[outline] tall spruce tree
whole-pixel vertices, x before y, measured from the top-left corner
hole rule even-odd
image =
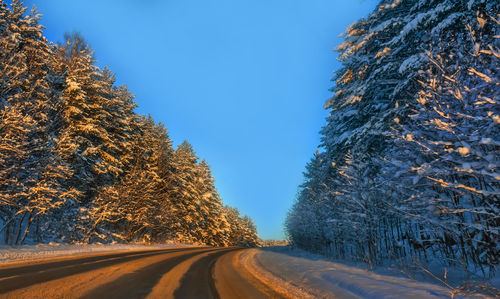
[[[227,221],[223,213],[221,199],[214,185],[214,179],[211,173],[210,167],[206,161],[202,160],[198,165],[197,170],[197,180],[198,200],[199,204],[198,206],[200,219],[198,221],[199,230],[202,236],[201,239],[203,243],[215,246],[223,246],[228,244],[227,236],[229,229]]]
[[[164,207],[169,205],[168,185],[164,177],[160,176],[160,167],[165,167],[167,161],[163,161],[165,155],[170,158],[172,150],[170,141],[166,131],[163,127],[158,125],[149,117],[143,117],[138,121],[131,148],[133,163],[118,182],[102,189],[93,203],[91,211],[89,238],[97,237],[101,240],[115,239],[126,241],[159,241],[161,236],[168,233],[169,229],[166,225],[169,215],[163,214]]]
[[[58,156],[56,142],[59,133],[60,121],[58,114],[60,104],[57,90],[53,90],[54,82],[59,78],[52,72],[51,63],[52,51],[42,33],[41,25],[37,24],[40,16],[33,10],[30,15],[25,14],[26,9],[19,0],[11,3],[12,10],[6,9],[5,5],[1,5],[5,25],[1,44],[5,46],[6,52],[2,58],[4,71],[2,86],[2,108],[16,110],[26,117],[31,116],[32,122],[28,121],[24,126],[29,125],[22,163],[23,172],[19,173],[17,183],[22,190],[22,196],[18,196],[18,209],[16,213],[20,218],[16,220],[16,237],[7,242],[18,244],[24,242],[34,222],[40,222],[40,215],[46,215],[61,207],[67,199],[73,198],[76,192],[64,185],[64,179],[70,174],[70,170],[67,166]],[[58,221],[52,217],[45,217],[46,221]]]
[[[132,97],[125,87],[114,87],[114,77],[108,69],[101,70],[96,66],[92,51],[84,39],[79,34],[65,35],[65,43],[57,47],[56,52],[57,64],[56,69],[60,74],[65,76],[65,83],[61,98],[63,103],[63,128],[58,145],[65,160],[72,165],[74,172],[71,183],[82,192],[83,196],[82,200],[86,202],[92,200],[100,186],[108,185],[116,181],[130,158],[128,151],[132,124],[134,116],[133,111],[135,104]]]
[[[259,245],[261,241],[258,237],[256,227],[251,219],[247,215],[242,216],[237,208],[235,208],[228,206],[224,206],[223,210],[229,225],[229,233],[228,237],[230,245],[236,246],[249,247],[254,247]]]
[[[27,240],[31,242],[62,241],[88,242],[133,241],[158,242],[175,239],[186,242],[225,246],[230,238],[229,223],[208,164],[204,161],[199,162],[191,146],[186,141],[174,151],[166,129],[162,124],[156,124],[151,117],[141,117],[133,112],[135,105],[133,97],[125,86],[116,86],[114,76],[108,68],[101,69],[96,66],[91,48],[79,34],[66,35],[64,43],[54,46],[44,38],[38,15],[34,10],[30,15],[20,1],[15,0],[9,5],[0,0],[0,233],[5,244],[21,244]],[[237,218],[238,226],[246,232],[240,239],[255,240],[257,233],[250,218]]]
[[[287,221],[288,234],[297,244],[311,250],[319,250],[341,257],[346,256],[371,263],[396,258],[425,260],[435,256],[447,264],[461,264],[466,268],[472,265],[481,268],[497,265],[498,231],[498,176],[498,148],[495,140],[498,99],[498,5],[495,1],[407,0],[383,0],[371,15],[351,25],[344,35],[345,41],[337,49],[343,67],[336,72],[334,94],[325,105],[330,114],[322,131],[323,167],[314,175],[324,189],[317,204],[317,193],[310,194],[302,188]],[[321,233],[305,224],[314,216],[326,233]],[[301,240],[309,233],[318,237],[309,242]],[[323,212],[326,216],[317,215],[317,211]],[[312,180],[306,177],[306,185]]]
[[[199,201],[195,184],[196,182],[197,163],[198,159],[191,145],[186,140],[175,149],[173,158],[174,162],[175,175],[173,185],[173,195],[171,205],[171,212],[175,217],[172,221],[171,225],[175,233],[175,238],[179,240],[188,242],[196,240],[196,235],[198,231],[198,222],[201,217],[199,213]]]

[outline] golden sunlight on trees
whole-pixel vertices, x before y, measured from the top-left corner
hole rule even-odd
[[[260,242],[251,219],[223,206],[208,164],[204,161],[200,162],[190,144],[185,142],[174,149],[166,128],[149,117],[137,115],[134,111],[136,105],[127,87],[115,85],[115,77],[108,68],[101,69],[96,64],[93,51],[79,34],[66,35],[64,42],[54,45],[47,41],[38,22],[40,16],[34,11],[28,14],[20,1],[13,1],[10,8],[0,0],[0,159],[0,225],[1,243],[11,245],[23,244],[27,239],[32,243],[53,241],[66,242],[160,242],[169,240],[217,246],[239,245],[254,246]]]

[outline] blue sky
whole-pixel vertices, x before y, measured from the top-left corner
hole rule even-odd
[[[35,5],[43,16],[41,23],[46,27],[45,34],[50,41],[62,40],[64,32],[78,31],[86,38],[95,51],[99,66],[107,65],[117,76],[118,84],[126,84],[135,95],[139,113],[150,114],[168,127],[171,137],[176,145],[186,139],[192,144],[200,157],[205,158],[212,168],[218,190],[226,204],[236,207],[255,220],[260,237],[279,239],[284,238],[282,225],[287,211],[294,201],[305,165],[319,144],[319,132],[328,113],[321,107],[330,94],[332,71],[339,67],[333,48],[341,42],[340,35],[349,24],[372,11],[378,1],[370,0],[250,0],[120,0],[50,0],[44,1],[24,1],[29,6]]]

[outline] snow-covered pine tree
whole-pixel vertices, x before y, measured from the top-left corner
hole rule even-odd
[[[0,0],[0,230],[2,241],[8,244],[19,244],[29,239],[35,242],[56,241],[87,241],[136,240],[160,242],[169,239],[225,246],[230,238],[229,223],[208,164],[202,160],[200,164],[191,146],[186,141],[174,151],[166,129],[149,118],[141,118],[133,112],[135,105],[133,97],[125,86],[115,86],[114,75],[106,68],[102,70],[95,65],[92,50],[79,34],[67,35],[64,43],[54,47],[45,40],[36,10],[28,14],[20,1],[15,0],[9,5]],[[258,243],[256,229],[250,218],[236,215],[233,220],[234,231],[238,231],[238,244],[254,245]]]
[[[39,227],[41,215],[47,215],[59,208],[69,199],[73,198],[77,194],[71,189],[64,185],[64,178],[70,174],[70,170],[60,159],[57,152],[56,141],[59,131],[60,124],[57,114],[60,105],[57,90],[53,90],[54,81],[58,80],[51,70],[52,51],[42,33],[42,26],[38,24],[39,16],[34,9],[29,15],[20,1],[13,1],[10,9],[1,3],[3,29],[0,43],[4,46],[1,57],[3,71],[0,97],[2,101],[2,108],[11,111],[17,111],[29,120],[24,126],[29,125],[29,132],[26,139],[27,145],[20,145],[24,147],[25,154],[21,163],[23,172],[17,174],[19,188],[24,192],[17,203],[18,210],[16,214],[20,217],[16,220],[15,229],[15,237],[9,243],[23,243],[34,223]],[[52,217],[44,217],[47,222],[58,222]],[[37,240],[42,236],[38,235]]]
[[[226,218],[229,224],[229,234],[228,238],[229,242],[229,245],[236,246],[253,247],[259,245],[261,241],[258,237],[256,228],[252,220],[247,216],[241,216],[239,210],[235,208],[228,206],[224,206],[223,209]]]
[[[326,189],[324,187],[324,168],[329,166],[324,165],[323,154],[317,150],[310,162],[306,166],[306,171],[303,173],[304,177],[304,183],[300,185],[296,201],[287,216],[285,223],[286,230],[296,246],[309,249],[315,251],[322,251],[327,241],[325,237],[325,217],[331,217],[330,213],[330,209],[325,210]]]
[[[172,146],[172,142],[165,127],[161,122],[156,124],[152,118],[149,116],[141,119],[140,128],[144,135],[151,135],[147,138],[152,146],[144,146],[141,148],[143,156],[149,156],[154,164],[154,169],[158,177],[159,181],[156,191],[157,210],[151,214],[150,223],[150,239],[157,242],[168,240],[172,235],[172,230],[169,224],[174,216],[170,210],[173,192],[172,191],[172,184],[174,176],[173,171],[175,164],[173,160],[173,154],[174,150]]]
[[[318,210],[327,212],[332,217],[318,217],[322,226],[333,232],[327,239],[343,246],[334,246],[337,256],[340,250],[353,258],[364,259],[366,242],[354,242],[342,227],[364,226],[360,232],[368,232],[371,240],[378,239],[374,252],[370,251],[378,261],[388,258],[424,259],[435,256],[448,263],[455,263],[459,260],[466,265],[497,264],[494,239],[498,230],[498,216],[493,216],[498,209],[498,183],[497,172],[498,148],[495,143],[495,118],[498,113],[498,60],[498,17],[499,5],[496,1],[408,0],[383,0],[369,17],[356,22],[347,29],[344,43],[337,48],[343,67],[336,72],[334,94],[325,105],[331,112],[322,131],[323,167],[319,177],[326,191],[322,202],[329,202]],[[290,214],[297,219],[313,216],[319,205],[295,205]],[[312,249],[318,246],[314,241],[305,248]],[[300,235],[306,235],[309,230],[306,226]],[[302,199],[299,194],[299,203],[306,203],[308,199]],[[369,211],[371,216],[366,215],[361,211]],[[454,231],[455,237],[450,235],[450,230]],[[295,234],[289,230],[293,240]],[[485,134],[484,139],[477,134]]]
[[[205,244],[216,246],[223,246],[227,245],[227,236],[229,228],[222,210],[222,202],[214,184],[214,179],[211,173],[210,167],[206,161],[202,160],[197,166],[196,187],[198,193],[199,207],[199,211],[201,218],[198,222],[202,237],[200,240]]]
[[[133,126],[137,117],[133,110],[136,106],[130,93],[125,86],[114,86],[115,79],[113,74],[107,69],[101,70],[96,66],[92,50],[83,38],[77,33],[65,35],[65,43],[56,46],[54,68],[64,79],[63,88],[61,96],[62,106],[62,129],[58,143],[59,152],[65,162],[71,165],[73,173],[69,180],[70,186],[78,189],[81,195],[78,204],[72,207],[73,215],[68,217],[75,219],[79,218],[83,222],[73,221],[80,228],[73,231],[72,238],[78,240],[86,235],[84,226],[89,217],[88,210],[100,189],[110,186],[118,181],[128,167],[133,167],[129,163],[132,157],[130,152]]]
[[[468,12],[467,22],[457,21],[457,26],[463,26],[469,30],[458,35],[455,31],[453,39],[460,41],[460,47],[449,51],[449,37],[450,32],[444,32],[437,38],[432,40],[432,49],[427,53],[431,66],[421,73],[422,90],[403,108],[411,112],[406,119],[398,124],[396,130],[403,133],[393,137],[405,155],[394,153],[395,162],[401,175],[399,182],[392,180],[391,185],[399,189],[398,196],[404,198],[414,197],[410,205],[406,205],[406,211],[420,215],[420,230],[424,230],[428,240],[416,239],[420,243],[425,242],[431,250],[439,252],[445,260],[458,260],[466,266],[474,264],[484,271],[500,262],[498,247],[500,220],[499,214],[500,178],[500,142],[496,139],[500,136],[499,93],[500,42],[497,37],[500,32],[499,20],[482,10]],[[413,186],[412,192],[407,192],[403,185]],[[415,158],[406,160],[407,155]],[[444,246],[449,250],[440,250]]]
[[[174,233],[174,237],[180,241],[191,242],[197,240],[196,235],[201,217],[198,207],[199,201],[197,194],[197,190],[195,185],[198,159],[190,143],[183,141],[175,150],[173,155],[174,169],[174,173],[172,195],[172,200],[170,204],[170,214],[175,215],[171,222],[170,226]]]
[[[34,125],[34,121],[30,117],[22,114],[18,104],[12,104],[4,107],[0,112],[0,166],[0,213],[1,225],[0,232],[4,232],[4,241],[6,245],[12,242],[13,226],[17,217],[25,211],[24,207],[26,195],[26,189],[22,183],[26,171],[30,171],[23,168],[23,161],[27,160],[29,149],[29,142],[28,137],[30,130]]]
[[[256,226],[253,221],[249,216],[245,215],[244,216],[240,218],[240,221],[242,226],[244,230],[244,237],[242,241],[244,247],[254,247],[259,246],[262,242],[258,236],[257,230]]]
[[[133,136],[132,149],[132,160],[135,164],[127,171],[121,181],[102,190],[97,197],[91,210],[91,220],[93,229],[89,232],[102,239],[119,239],[127,241],[138,240],[160,242],[171,238],[174,232],[171,225],[177,215],[171,210],[172,189],[173,149],[167,132],[162,124],[156,124],[152,118],[149,116],[140,118]]]
[[[125,87],[114,87],[114,77],[107,68],[101,71],[95,64],[93,52],[83,38],[79,34],[65,35],[65,43],[56,48],[56,71],[65,77],[64,89],[61,97],[63,104],[63,129],[58,144],[63,158],[72,165],[75,172],[70,182],[82,192],[83,202],[88,203],[95,195],[99,187],[112,184],[123,171],[130,158],[128,153],[131,131],[131,127],[134,117],[133,111],[135,104],[132,97]]]

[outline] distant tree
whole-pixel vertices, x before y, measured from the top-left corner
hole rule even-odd
[[[324,164],[323,155],[317,150],[313,157],[306,167],[306,171],[303,173],[304,177],[304,183],[299,188],[297,199],[287,216],[285,223],[286,230],[293,239],[293,243],[301,247],[308,247],[314,251],[323,249],[327,241],[325,237],[326,231],[324,230],[325,216],[330,217],[322,212],[322,208],[325,203],[327,189],[324,188],[324,168],[329,166]]]
[[[254,247],[260,245],[261,240],[258,237],[256,228],[253,222],[249,217],[245,216],[241,216],[239,210],[235,208],[227,206],[224,206],[224,212],[227,220],[229,224],[229,244],[233,246]]]
[[[272,239],[268,240],[263,240],[261,246],[264,247],[282,246],[286,246],[289,245],[287,241],[285,240],[275,240]]]
[[[181,241],[188,242],[192,242],[196,240],[195,236],[198,231],[198,220],[202,218],[199,212],[199,201],[197,197],[197,191],[195,185],[198,159],[190,143],[184,141],[175,149],[173,157],[175,175],[173,179],[173,193],[172,200],[170,204],[170,213],[176,216],[170,220],[173,222],[170,225],[175,233],[175,238]]]
[[[211,173],[210,167],[206,161],[202,160],[197,167],[197,173],[196,188],[198,191],[198,197],[199,203],[198,207],[201,218],[198,223],[203,243],[215,246],[224,246],[228,244],[227,235],[229,229],[228,224],[222,209],[222,201],[214,185],[215,181]]]

